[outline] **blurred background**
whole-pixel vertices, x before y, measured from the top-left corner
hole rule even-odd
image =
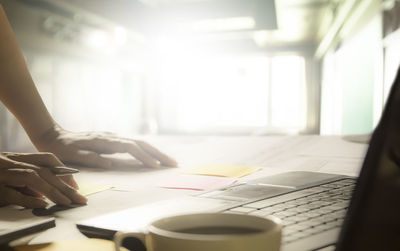
[[[48,108],[59,124],[68,130],[83,131],[91,130],[110,131],[129,137],[137,135],[254,135],[309,134],[336,135],[362,134],[371,132],[380,117],[386,97],[400,61],[400,2],[395,0],[112,0],[0,0],[13,28],[35,82]],[[30,142],[14,117],[1,105],[0,112],[0,134],[2,151],[32,150]]]

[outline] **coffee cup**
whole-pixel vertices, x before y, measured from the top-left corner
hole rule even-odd
[[[146,247],[148,251],[240,251],[244,250],[249,251],[276,251],[280,250],[282,226],[278,218],[271,216],[264,218],[249,215],[221,213],[203,213],[199,214],[193,214],[174,216],[160,219],[153,222],[147,227],[144,233],[116,233],[114,239],[116,250],[120,251],[121,245],[125,239],[131,237],[139,239]]]

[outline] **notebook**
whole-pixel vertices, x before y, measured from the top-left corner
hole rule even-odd
[[[261,217],[269,215],[275,215],[282,219],[283,225],[282,251],[319,250],[400,250],[400,190],[400,77],[398,73],[380,122],[372,136],[359,178],[331,174],[308,172],[291,172],[267,177],[203,193],[203,194],[159,202],[108,214],[79,222],[76,226],[86,235],[106,238],[110,238],[118,231],[139,231],[152,221],[162,217],[186,213],[205,212],[239,213],[257,215]],[[141,250],[139,246],[132,250]]]

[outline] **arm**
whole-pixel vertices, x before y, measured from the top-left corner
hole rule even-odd
[[[86,204],[87,199],[76,191],[78,187],[71,175],[60,177],[53,174],[48,167],[55,167],[64,166],[61,161],[83,165],[109,167],[113,164],[100,155],[103,153],[127,152],[148,166],[157,167],[161,164],[175,166],[176,162],[172,159],[145,142],[121,138],[107,133],[76,133],[67,131],[57,125],[46,108],[38,92],[26,66],[25,61],[3,9],[0,3],[0,99],[15,116],[22,125],[32,142],[39,151],[47,151],[52,153],[17,154],[13,153],[0,153],[0,205],[15,204],[30,208],[47,207],[47,202],[43,199],[46,197],[57,204],[68,205],[72,203]]]
[[[0,4],[0,80],[0,99],[19,121],[33,142],[37,141],[43,134],[55,125],[55,123],[45,106],[37,90],[26,66],[24,58],[11,29],[4,11]]]
[[[26,154],[0,153],[0,205],[14,204],[30,208],[36,208],[47,207],[47,202],[43,199],[46,197],[55,203],[63,205],[68,205],[72,203],[86,203],[87,199],[76,191],[78,187],[72,176],[68,175],[60,178],[51,173],[47,167],[52,167],[63,166],[59,159],[52,154],[48,153]],[[0,99],[15,116],[20,122],[33,142],[37,141],[44,133],[55,125],[40,96],[27,69],[23,56],[19,48],[5,14],[0,4]]]
[[[0,4],[0,99],[17,118],[24,128],[32,142],[39,151],[45,151],[54,153],[60,160],[66,163],[98,167],[111,167],[113,163],[108,159],[100,155],[102,154],[119,153],[128,153],[140,161],[145,165],[151,167],[160,167],[160,164],[171,166],[176,166],[177,162],[145,142],[136,140],[121,138],[108,133],[96,133],[92,132],[84,133],[69,132],[57,125],[46,108],[38,92],[26,66],[24,58],[15,38],[4,12]]]

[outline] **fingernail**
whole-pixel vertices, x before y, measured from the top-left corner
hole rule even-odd
[[[74,190],[79,190],[79,185],[75,182],[72,187]]]
[[[177,166],[178,164],[178,162],[174,159],[171,158],[170,161],[171,161],[170,164],[172,166]]]
[[[86,204],[88,199],[84,196],[78,193],[77,192],[75,198],[74,202],[80,204]]]

